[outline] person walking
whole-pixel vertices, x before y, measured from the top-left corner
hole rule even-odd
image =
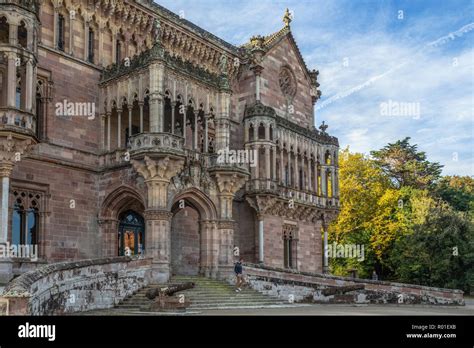
[[[236,275],[236,290],[234,291],[238,292],[242,291],[241,287],[244,282],[243,275],[243,265],[242,267],[243,262],[243,258],[240,258],[238,262],[235,263],[234,271]]]

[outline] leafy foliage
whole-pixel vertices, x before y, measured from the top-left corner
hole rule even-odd
[[[340,215],[329,227],[329,243],[335,242],[341,244],[360,244],[365,246],[365,260],[361,262],[353,258],[332,258],[329,263],[333,274],[347,275],[350,270],[357,269],[360,277],[370,277],[374,268],[382,279],[441,287],[458,288],[468,291],[474,286],[474,226],[472,217],[474,209],[474,180],[469,177],[440,177],[442,165],[428,161],[424,152],[417,151],[417,146],[409,143],[410,137],[372,152],[373,159],[358,153],[351,153],[347,148],[341,151],[339,158],[339,181],[341,205]]]
[[[418,151],[417,146],[409,143],[410,138],[409,137],[391,144],[389,144],[380,150],[370,152],[374,158],[376,163],[392,181],[397,188],[408,186],[421,189],[430,187],[440,176],[442,167],[439,163],[433,162],[429,162],[426,158],[425,152]]]

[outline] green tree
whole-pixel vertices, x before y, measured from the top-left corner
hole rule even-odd
[[[457,288],[470,291],[474,285],[474,229],[472,223],[465,213],[456,212],[444,202],[438,201],[434,207],[430,207],[424,223],[414,225],[412,234],[398,240],[395,244],[390,256],[390,263],[397,281],[438,287]]]
[[[474,180],[468,176],[443,176],[436,184],[435,193],[455,209],[460,211],[471,212],[471,216],[474,215]]]
[[[392,144],[390,143],[380,150],[371,152],[376,164],[388,175],[395,187],[400,188],[404,186],[409,186],[422,189],[430,187],[440,176],[442,167],[439,163],[428,161],[424,152],[418,151],[417,145],[411,145],[409,136]]]

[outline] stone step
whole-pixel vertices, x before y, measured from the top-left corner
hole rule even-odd
[[[138,312],[146,311],[150,312],[150,306],[153,302],[147,298],[146,294],[150,289],[189,282],[195,283],[195,288],[184,290],[174,294],[174,296],[184,295],[187,299],[191,301],[188,311],[218,309],[247,308],[286,307],[290,307],[294,305],[287,302],[258,292],[250,288],[242,289],[244,290],[236,294],[234,285],[222,281],[200,277],[184,276],[179,277],[174,277],[170,280],[170,284],[153,284],[141,289],[134,294],[128,297],[115,307],[116,310],[127,312],[137,311]]]
[[[282,301],[276,301],[268,300],[270,301],[257,300],[259,301],[251,300],[240,301],[230,300],[225,301],[207,301],[195,302],[191,302],[190,306],[193,307],[193,306],[210,305],[210,304],[215,305],[241,304],[289,304],[288,302]],[[142,302],[128,302],[122,303],[117,307],[125,306],[144,307],[149,307],[152,303]]]
[[[198,298],[184,297],[194,303],[203,302],[218,301],[235,300],[242,301],[251,300],[258,301],[256,300],[265,301],[271,300],[278,301],[278,299],[269,297],[265,298],[266,297],[254,297],[250,296],[242,297],[227,297],[221,296],[223,297],[206,297]],[[127,303],[150,303],[153,301],[152,300],[136,298],[132,298],[124,301],[122,302]]]

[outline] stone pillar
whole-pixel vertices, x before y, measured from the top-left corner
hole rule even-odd
[[[111,149],[111,112],[107,112],[106,116],[107,118],[107,151],[110,151]]]
[[[172,102],[171,105],[171,117],[172,115],[171,124],[171,131],[173,135],[175,132],[175,112],[176,102]]]
[[[323,256],[324,260],[323,265],[323,273],[327,273],[329,272],[328,259],[328,236],[327,225],[323,222],[322,227],[323,225],[324,233],[324,243]]]
[[[311,158],[309,158],[308,161],[308,187],[309,191],[313,191],[312,173],[312,167]]]
[[[9,44],[13,46],[16,46],[18,43],[18,31],[19,25],[16,23],[9,23]]]
[[[270,180],[271,178],[271,164],[270,151],[270,147],[269,145],[265,145],[265,176],[266,180]]]
[[[149,68],[150,74],[150,132],[154,133],[163,131],[164,116],[163,99],[163,86],[164,68],[163,64],[159,63],[152,63]]]
[[[121,148],[121,121],[122,109],[117,109],[118,120],[117,125],[117,148]]]
[[[315,195],[319,195],[319,183],[318,179],[319,175],[318,167],[318,163],[319,162],[315,161],[314,166],[314,174],[315,178],[314,187],[314,192],[317,194]]]
[[[222,225],[219,226],[219,236],[217,233],[216,221],[201,221],[200,224],[201,233],[200,260],[200,268],[199,273],[206,277],[217,278],[218,276],[220,266],[227,266],[226,262],[219,262],[220,260],[227,261],[226,259],[220,259],[226,256],[226,254],[220,255],[220,243],[224,246],[226,245],[228,236],[225,235],[228,233],[229,228],[220,229]],[[232,241],[233,239],[233,226],[230,230],[232,233]]]
[[[277,179],[277,174],[276,176],[277,171],[276,164],[277,150],[276,146],[272,146],[272,151],[273,155],[272,160],[272,180],[276,181]]]
[[[260,179],[259,161],[257,159],[256,163],[256,166],[254,168],[254,179]],[[259,157],[260,155],[260,148],[257,146],[253,145],[254,149],[252,150],[256,150]]]
[[[285,174],[284,157],[284,151],[283,146],[280,150],[280,181],[283,185],[285,182]]]
[[[183,120],[182,131],[182,135],[184,139],[184,145],[186,145],[186,132],[187,114],[187,107],[181,107],[180,105],[180,112],[183,111]]]
[[[209,128],[208,121],[209,123],[208,116],[205,116],[204,124],[205,126],[204,133],[204,153],[208,153],[209,141],[208,137],[209,137],[208,133],[209,129],[207,128]]]
[[[168,188],[171,178],[182,170],[184,163],[184,158],[178,157],[163,156],[153,159],[147,156],[141,159],[132,159],[131,162],[135,170],[144,177],[147,188],[147,208],[145,213],[146,227],[146,237],[145,254],[150,257],[153,257],[152,270],[152,282],[168,282],[170,273],[170,231],[172,214],[168,210]]]
[[[263,217],[259,215],[258,218],[258,236],[259,256],[259,263],[264,263],[264,224]]]
[[[295,177],[295,186],[296,190],[299,190],[299,174],[298,159],[298,155],[296,151],[295,152],[295,167],[294,171]]]
[[[111,30],[112,30],[112,62],[115,63],[120,63],[116,60],[117,56],[117,29],[113,27]]]
[[[219,116],[216,120],[216,152],[222,149],[229,148],[230,136],[230,122],[229,118],[230,112],[230,94],[226,92],[222,92],[219,96],[218,113]]]
[[[53,22],[54,20],[53,27],[53,40],[54,48],[57,49],[58,49],[57,42],[58,44],[58,24],[59,12],[59,8],[56,3],[55,5],[54,3],[54,7]]]
[[[5,244],[8,240],[8,228],[9,218],[8,214],[9,208],[9,178],[13,169],[13,163],[9,161],[6,161],[0,164],[0,176],[2,183],[1,209],[0,220],[0,244]]]
[[[32,59],[28,59],[26,63],[26,85],[24,86],[25,90],[25,108],[27,112],[33,112],[33,88],[36,87],[36,79],[34,75],[34,68],[33,61]]]
[[[101,128],[101,146],[102,150],[106,149],[106,138],[105,140],[106,134],[106,116],[105,114],[101,114],[100,116]]]
[[[8,64],[7,79],[6,83],[7,89],[7,107],[16,107],[16,61],[17,57],[16,53],[8,52],[7,54]]]
[[[85,61],[89,61],[88,57],[89,47],[89,22],[90,18],[88,14],[85,14],[84,27],[84,59]]]
[[[143,133],[144,129],[143,120],[143,112],[144,102],[139,102],[140,116],[140,133]]]
[[[73,41],[74,24],[75,16],[70,15],[69,18],[69,54],[73,56],[74,56],[74,39]]]
[[[133,103],[132,105],[128,105],[128,109],[129,113],[128,117],[129,133],[129,140],[130,142],[130,137],[133,135],[132,130],[132,119],[133,107]]]
[[[335,196],[336,198],[336,189],[335,172],[335,168],[333,167],[331,167],[331,191],[333,199]]]
[[[219,214],[220,212],[220,218],[224,220],[232,220],[232,202],[234,195],[243,185],[248,177],[248,175],[241,174],[240,172],[232,172],[227,172],[214,174],[216,178],[218,188],[218,192],[220,207]]]
[[[99,21],[98,38],[98,63],[100,66],[104,66],[103,55],[102,50],[103,52],[103,41],[104,27],[102,21]],[[113,41],[112,44],[113,46]]]
[[[320,173],[321,181],[321,196],[326,197],[327,195],[326,179],[326,175],[325,170],[326,172],[326,167],[323,165],[321,165],[321,170],[320,168],[321,175]]]
[[[288,187],[292,187],[293,185],[293,179],[291,175],[291,152],[292,151],[288,150]]]
[[[198,151],[198,117],[199,111],[197,110],[195,111],[194,112],[194,123],[193,142],[193,147],[195,151]]]

